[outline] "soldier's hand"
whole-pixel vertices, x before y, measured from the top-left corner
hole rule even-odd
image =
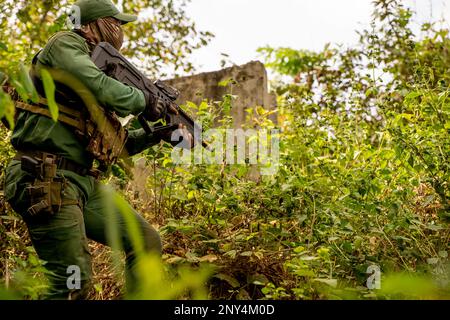
[[[163,100],[148,94],[149,93],[145,93],[146,103],[147,103],[146,108],[144,112],[145,118],[150,121],[156,121],[160,119],[164,111],[165,105]]]
[[[190,149],[194,147],[194,140],[192,134],[188,131],[186,126],[182,124],[179,124],[179,130],[181,130],[181,134],[183,138],[183,141],[181,146],[186,149]]]
[[[194,145],[194,140],[192,136],[187,129],[186,125],[180,124],[179,125],[177,131],[178,131],[176,137],[178,137],[178,140],[172,141],[172,137],[174,132],[173,130],[169,130],[165,131],[159,133],[159,137],[163,140],[173,145],[174,146],[179,146],[186,149],[190,149],[195,146]],[[182,142],[180,142],[180,138],[182,138]]]

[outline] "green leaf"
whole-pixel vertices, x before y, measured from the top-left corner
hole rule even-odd
[[[22,83],[18,80],[14,78],[11,78],[10,83],[13,85],[21,99],[24,101],[28,101],[29,100],[29,96],[26,89]]]
[[[15,129],[14,128],[14,120],[15,108],[10,96],[7,94],[2,91],[4,90],[0,90],[0,119],[4,117],[6,117],[7,120],[11,130]]]
[[[8,49],[7,45],[2,42],[0,42],[0,49],[6,51],[8,51]]]
[[[443,226],[431,224],[428,224],[426,227],[427,229],[435,231],[439,231],[445,229]]]
[[[6,110],[8,102],[8,97],[1,89],[0,92],[0,119],[4,117]]]
[[[243,252],[239,255],[242,256],[252,256],[253,254],[253,252],[251,251],[246,251],[244,252]]]
[[[434,295],[437,290],[436,286],[432,280],[426,277],[420,277],[404,273],[395,274],[389,275],[385,277],[383,283],[381,287],[381,291],[386,294],[401,294],[407,297],[416,298],[426,298]]]
[[[318,257],[312,256],[302,256],[300,259],[304,261],[311,261],[319,259]]]
[[[414,167],[414,158],[413,154],[410,154],[408,161],[409,165],[412,167]]]
[[[47,99],[48,105],[53,121],[57,121],[59,114],[59,110],[55,100],[55,85],[53,80],[50,74],[47,70],[43,69],[41,71],[41,75],[43,83],[45,94]]]
[[[414,99],[423,95],[422,94],[421,92],[412,91],[414,92],[410,92],[405,98],[405,101]]]
[[[297,276],[304,277],[314,277],[316,275],[314,271],[309,269],[303,268],[302,269],[298,269],[294,272]]]
[[[219,274],[214,275],[214,277],[227,282],[231,287],[236,288],[240,286],[240,284],[238,280],[231,276],[223,273],[219,273]]]
[[[237,251],[235,250],[231,250],[227,252],[223,255],[225,255],[229,256],[233,259],[236,257]]]
[[[376,95],[377,93],[377,89],[375,88],[368,88],[370,89],[366,90],[365,95],[367,97],[371,97]]]
[[[102,284],[100,283],[96,284],[94,284],[94,288],[96,292],[100,293],[104,293],[103,292]]]
[[[326,284],[332,287],[336,288],[338,283],[337,280],[338,279],[320,279],[318,278],[313,280],[314,282],[318,282]]]
[[[38,94],[30,77],[27,68],[23,65],[20,66],[19,80],[23,87],[26,91],[29,98],[32,102],[37,103],[39,100]]]

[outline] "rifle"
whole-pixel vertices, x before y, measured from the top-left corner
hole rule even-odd
[[[207,148],[208,144],[201,139],[201,127],[185,112],[178,106],[175,102],[179,95],[179,91],[165,84],[159,80],[153,82],[144,75],[124,57],[113,46],[106,42],[100,42],[93,51],[91,58],[96,66],[106,74],[111,77],[122,83],[136,88],[146,92],[155,97],[162,100],[165,106],[164,111],[161,117],[165,121],[166,125],[154,126],[150,126],[143,114],[138,115],[139,122],[147,134],[154,134],[158,132],[169,130],[177,130],[179,124],[183,124],[192,136],[194,140],[194,145],[201,143],[203,147]],[[168,112],[169,105],[173,107],[177,110],[178,114]]]

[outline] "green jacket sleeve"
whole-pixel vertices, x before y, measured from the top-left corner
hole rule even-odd
[[[130,130],[129,132],[128,139],[126,144],[126,148],[130,156],[137,154],[149,148],[154,145],[158,144],[162,140],[155,136],[150,134],[150,135],[145,132],[144,129],[137,129],[135,130]]]
[[[96,97],[100,104],[113,111],[122,117],[132,114],[136,115],[144,111],[146,104],[143,92],[140,90],[123,84],[109,77],[100,70],[96,66],[92,61],[89,54],[89,49],[84,39],[80,36],[73,32],[62,32],[54,37],[38,57],[39,62],[47,66],[61,69],[78,78]]]

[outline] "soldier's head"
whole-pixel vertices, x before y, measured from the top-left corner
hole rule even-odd
[[[88,44],[92,47],[101,42],[108,42],[120,51],[120,49],[123,43],[123,34],[122,25],[134,21],[138,18],[133,15],[122,13],[116,7],[111,0],[79,0],[74,3],[71,14],[75,16],[70,19],[75,22],[75,30],[87,40]]]

